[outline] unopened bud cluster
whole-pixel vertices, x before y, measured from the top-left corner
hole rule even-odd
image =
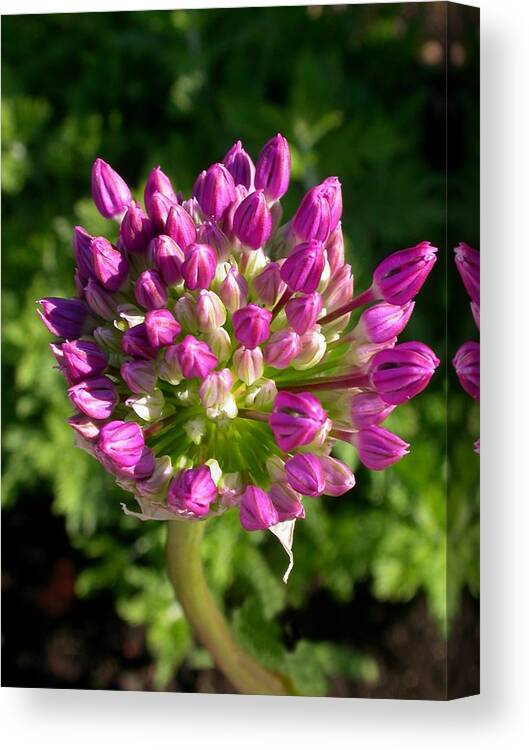
[[[408,443],[381,425],[393,410],[426,388],[439,362],[433,352],[420,342],[396,343],[414,311],[414,299],[436,261],[436,249],[427,242],[391,254],[375,269],[371,286],[355,297],[351,267],[346,263],[341,225],[342,199],[340,180],[332,176],[307,191],[294,215],[282,224],[281,199],[290,185],[290,151],[286,139],[278,134],[265,145],[255,164],[238,141],[221,161],[198,174],[191,197],[185,201],[158,166],[148,176],[142,208],[124,181],[107,163],[98,158],[92,170],[92,195],[102,216],[120,221],[119,239],[115,244],[78,226],[74,232],[76,298],[43,298],[39,312],[45,325],[57,339],[50,347],[68,386],[68,395],[76,413],[69,420],[79,446],[91,453],[138,501],[144,517],[202,519],[236,506],[244,529],[256,530],[304,517],[304,498],[342,495],[355,485],[351,469],[330,454],[337,439],[352,443],[365,467],[381,471],[408,453]]]

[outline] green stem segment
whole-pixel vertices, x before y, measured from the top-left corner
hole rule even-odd
[[[167,535],[166,558],[168,575],[188,621],[197,638],[209,651],[216,665],[240,693],[259,695],[292,695],[293,691],[284,677],[268,670],[257,662],[235,641],[226,620],[219,609],[206,582],[201,559],[201,542],[204,532],[205,522],[192,522],[175,520],[167,522],[168,531]]]

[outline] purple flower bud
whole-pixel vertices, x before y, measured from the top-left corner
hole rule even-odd
[[[188,334],[179,344],[175,345],[177,360],[184,377],[189,378],[197,377],[201,379],[205,378],[218,364],[217,359],[207,344]]]
[[[161,169],[159,165],[151,170],[147,180],[144,192],[144,202],[147,213],[151,215],[152,198],[155,193],[163,195],[172,203],[178,203],[177,197],[174,191],[170,180],[166,174]]]
[[[281,134],[277,134],[265,144],[257,160],[255,178],[254,182],[257,189],[264,189],[267,199],[271,201],[279,200],[287,191],[290,177],[290,168],[291,164],[289,146],[287,140]]]
[[[173,344],[174,341],[181,331],[181,326],[170,311],[165,309],[158,309],[147,312],[145,319],[145,326],[147,337],[151,346],[156,349]]]
[[[121,342],[122,351],[132,357],[139,359],[152,359],[156,357],[157,350],[151,344],[148,337],[145,323],[141,323],[128,329],[123,335]]]
[[[203,332],[211,332],[222,326],[226,321],[226,310],[222,301],[214,292],[207,290],[201,290],[196,301],[195,312],[199,330]]]
[[[130,362],[126,362],[121,365],[120,372],[121,376],[132,393],[138,394],[143,393],[152,393],[155,387],[157,379],[157,373],[153,362],[146,360],[137,360]]]
[[[302,499],[301,495],[289,486],[275,481],[269,488],[269,495],[278,514],[278,522],[297,519],[303,519],[305,516],[305,511],[301,501]]]
[[[470,341],[463,344],[458,350],[452,361],[453,366],[455,367],[458,378],[464,390],[475,400],[479,401],[480,397],[480,344],[476,342]]]
[[[398,436],[384,428],[379,426],[370,426],[352,435],[352,441],[356,448],[361,462],[370,470],[382,470],[403,458],[409,451],[409,445]]]
[[[272,217],[266,201],[265,194],[261,189],[249,194],[239,205],[234,215],[233,222],[233,231],[236,236],[244,246],[255,250],[265,245],[270,237],[272,230]]]
[[[200,225],[197,231],[197,241],[202,244],[210,245],[216,251],[218,259],[221,260],[225,259],[230,254],[231,248],[230,243],[226,235],[215,222],[207,220]]]
[[[117,301],[115,297],[101,286],[94,278],[89,278],[84,289],[84,295],[87,303],[94,313],[108,321],[112,321],[117,317],[117,313],[116,309]]]
[[[236,267],[232,266],[228,271],[224,280],[222,281],[219,292],[219,296],[228,310],[232,313],[245,305],[248,297],[248,285],[245,278],[238,271]]]
[[[276,331],[270,338],[265,348],[265,360],[268,365],[278,369],[284,369],[288,367],[292,361],[300,354],[302,347],[300,336],[291,328]]]
[[[217,257],[213,248],[208,245],[194,243],[186,248],[186,258],[181,268],[182,275],[186,286],[189,290],[207,289],[211,283],[215,275],[217,261]]]
[[[325,481],[320,457],[310,453],[299,453],[288,459],[285,464],[285,468],[288,481],[294,490],[306,496],[318,496],[323,493],[325,486]]]
[[[181,205],[175,205],[170,210],[166,222],[165,233],[173,239],[177,244],[181,248],[185,251],[196,239],[196,229],[194,221],[187,211]]]
[[[303,292],[307,294],[311,294],[315,292],[320,282],[325,263],[324,250],[323,244],[318,241],[313,240],[299,244],[293,248],[290,254],[281,267],[280,275],[282,279],[293,292]]]
[[[131,202],[132,198],[130,190],[125,182],[115,170],[107,163],[98,157],[92,167],[91,183],[92,187],[92,196],[95,204],[100,213],[106,218],[112,218],[119,215],[125,211]]]
[[[80,277],[81,282],[85,284],[93,273],[92,252],[91,254],[90,245],[93,238],[82,226],[76,226],[74,229],[73,244],[74,254]]]
[[[395,405],[388,404],[375,392],[361,392],[352,396],[350,400],[350,419],[352,427],[358,430],[373,425],[377,425],[384,421],[395,408]]]
[[[222,218],[227,208],[236,199],[235,186],[232,175],[223,164],[217,163],[209,167],[205,174],[198,193],[196,196],[201,208],[206,216],[212,217],[218,221]]]
[[[420,342],[413,341],[397,345],[395,347],[378,352],[371,361],[369,371],[370,379],[373,386],[387,403],[397,405],[408,400],[426,388],[439,363],[438,359],[431,349]]]
[[[52,334],[64,339],[75,339],[88,332],[86,329],[88,327],[88,309],[86,305],[83,301],[76,299],[68,299],[57,297],[49,297],[38,300],[43,309],[37,311],[43,323]]]
[[[183,251],[172,238],[167,235],[159,235],[152,240],[149,245],[148,252],[149,259],[156,267],[160,273],[165,284],[169,286],[176,285],[182,281],[181,266],[185,259],[185,256]]]
[[[314,293],[291,298],[286,305],[285,310],[289,324],[301,336],[314,326],[322,309],[323,304],[321,296],[317,293]]]
[[[147,269],[140,274],[135,284],[134,290],[135,298],[138,304],[148,310],[153,310],[162,308],[166,306],[168,298],[168,293],[166,287],[157,271],[151,269]]]
[[[337,226],[329,237],[326,243],[326,249],[328,262],[331,270],[331,274],[335,272],[344,265],[345,255],[345,251],[343,234],[341,222],[338,222]]]
[[[325,495],[336,497],[341,496],[354,487],[355,483],[355,477],[351,470],[342,462],[330,456],[320,456],[320,462],[322,467],[325,484],[324,491]]]
[[[337,177],[327,177],[320,186],[321,191],[328,203],[330,211],[330,232],[332,233],[336,228],[341,219],[343,206],[342,199],[341,183]]]
[[[107,459],[105,462],[110,472],[116,474],[117,478],[123,480],[136,482],[148,479],[153,474],[155,467],[155,458],[152,450],[146,446],[143,450],[140,458],[138,462],[132,466],[128,467],[117,467]]]
[[[263,530],[270,528],[279,522],[279,516],[277,511],[274,506],[270,497],[267,493],[258,487],[253,485],[248,485],[241,497],[240,506],[240,522],[244,529],[248,531]]]
[[[106,369],[108,361],[107,357],[101,349],[94,343],[90,341],[78,340],[72,340],[64,343],[62,347],[62,353],[65,366],[71,383],[77,383],[87,378],[91,378],[99,375]]]
[[[455,262],[465,287],[472,301],[480,305],[480,256],[479,252],[469,246],[467,243],[461,242],[455,249]]]
[[[203,188],[206,175],[206,170],[202,170],[197,177],[193,186],[192,191],[192,197],[200,203],[200,197],[202,193]]]
[[[199,396],[204,407],[209,408],[222,405],[225,401],[233,384],[233,377],[231,372],[227,367],[217,372],[212,372],[204,378],[199,389]]]
[[[362,314],[354,333],[356,340],[372,343],[382,343],[390,340],[400,335],[406,326],[412,314],[415,305],[414,301],[410,301],[402,306],[383,302],[375,305],[365,310]]]
[[[328,239],[331,229],[331,210],[325,192],[319,184],[307,192],[297,210],[294,216],[292,226],[295,234],[299,241],[317,240],[324,243]]]
[[[239,206],[248,195],[248,190],[242,185],[235,186],[235,198],[228,207],[225,212],[222,221],[222,228],[223,232],[227,237],[231,245],[231,249],[240,249],[240,244],[233,230],[233,223],[235,214]]]
[[[322,296],[327,313],[333,312],[351,301],[353,296],[353,277],[351,273],[351,268],[349,264],[345,264],[332,273],[330,280]]]
[[[145,446],[144,435],[138,423],[116,420],[108,423],[101,428],[98,446],[101,453],[108,458],[117,469],[127,469],[137,464],[141,459]]]
[[[252,189],[254,180],[255,168],[252,160],[248,154],[243,148],[240,139],[233,144],[224,157],[223,162],[233,178],[235,185],[243,184],[248,189]]]
[[[273,411],[269,423],[278,446],[284,451],[289,451],[312,442],[325,425],[327,420],[327,414],[317,399],[311,393],[290,393],[286,391],[280,391],[275,399]]]
[[[166,230],[166,226],[171,209],[177,204],[173,203],[169,198],[160,193],[154,193],[150,202],[150,206],[149,215],[154,233],[164,233]]]
[[[150,219],[146,216],[140,207],[133,201],[127,210],[122,220],[120,227],[120,238],[121,244],[128,252],[139,254],[144,253],[153,234],[153,230]]]
[[[266,305],[273,307],[286,290],[287,286],[281,278],[280,264],[277,262],[269,262],[261,273],[256,276],[253,281],[254,288],[261,302]]]
[[[118,402],[118,398],[114,384],[107,376],[98,376],[81,381],[68,389],[68,395],[71,401],[78,410],[90,417],[97,420],[109,418]]]
[[[95,237],[91,242],[90,247],[92,255],[92,259],[95,275],[104,288],[113,293],[118,291],[122,286],[127,278],[129,271],[129,265],[123,254],[117,249],[104,237]]]
[[[217,494],[217,488],[212,478],[210,468],[204,464],[195,468],[180,471],[170,484],[167,497],[167,504],[170,509],[176,511],[187,511],[196,516],[203,516],[208,514],[210,505],[215,501]]]
[[[100,427],[88,417],[84,415],[78,414],[71,417],[67,420],[68,423],[80,437],[90,442],[94,442],[98,440],[100,433]]]
[[[411,248],[395,252],[383,260],[376,268],[373,275],[373,290],[376,296],[392,304],[403,305],[417,295],[436,261],[437,248],[425,241]]]
[[[267,340],[270,334],[270,325],[272,318],[272,313],[264,308],[254,304],[250,304],[245,307],[238,310],[233,314],[233,325],[235,336],[239,342],[249,349],[254,349],[262,343]]]
[[[243,346],[236,350],[233,355],[233,363],[234,371],[238,378],[248,386],[252,385],[255,381],[262,377],[264,367],[263,362],[263,355],[260,348],[248,349]]]

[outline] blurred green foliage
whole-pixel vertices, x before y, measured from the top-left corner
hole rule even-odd
[[[444,91],[443,63],[428,64],[420,57],[424,42],[437,33],[426,6],[397,5],[55,15],[4,17],[2,27],[3,64],[2,153],[3,227],[4,503],[8,513],[22,490],[54,494],[54,512],[64,516],[71,540],[91,561],[76,582],[80,596],[111,588],[119,614],[131,623],[145,625],[149,647],[157,663],[156,686],[162,688],[185,657],[197,669],[209,666],[209,656],[195,645],[163,572],[163,523],[141,523],[121,513],[120,501],[131,502],[87,455],[74,448],[65,420],[70,410],[61,376],[52,367],[47,334],[35,315],[35,301],[43,296],[73,294],[71,228],[80,222],[93,234],[116,231],[96,213],[89,196],[90,165],[98,154],[110,162],[140,194],[149,169],[158,162],[186,194],[199,170],[220,158],[237,137],[255,157],[263,143],[278,130],[290,139],[293,158],[293,178],[285,209],[291,213],[307,186],[328,175],[339,175],[344,189],[344,227],[358,290],[368,282],[374,264],[389,252],[425,239],[444,247],[444,183],[443,128],[434,126]],[[356,582],[367,580],[380,600],[404,601],[423,591],[443,632],[465,585],[477,592],[478,515],[475,491],[479,463],[471,448],[478,431],[476,410],[450,378],[451,403],[464,425],[454,433],[458,498],[446,516],[446,375],[442,367],[428,391],[392,416],[388,425],[412,443],[412,454],[394,468],[378,475],[358,468],[356,488],[345,499],[307,500],[307,519],[296,528],[295,568],[286,587],[280,582],[286,559],[271,535],[244,533],[234,513],[209,521],[204,553],[209,578],[216,594],[232,611],[237,636],[263,661],[287,670],[306,693],[325,693],[327,674],[374,680],[377,668],[373,661],[341,646],[304,639],[285,653],[277,617],[286,607],[302,609],[311,593],[324,587],[340,602],[353,600]],[[446,362],[443,258],[419,299],[407,337],[425,340]],[[452,581],[447,602],[446,567],[447,521],[453,530]],[[464,298],[461,304],[461,341],[472,336],[472,324]],[[342,458],[354,462],[352,451],[343,445]],[[467,64],[477,64],[473,51],[469,48]]]

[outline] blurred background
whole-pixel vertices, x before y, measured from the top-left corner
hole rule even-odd
[[[49,336],[34,312],[39,297],[73,294],[72,228],[81,223],[94,235],[109,230],[90,200],[90,165],[98,155],[111,163],[140,196],[150,168],[159,163],[180,191],[189,193],[197,172],[220,158],[238,137],[255,159],[265,141],[280,130],[289,140],[293,156],[291,188],[284,204],[291,213],[305,190],[328,175],[339,175],[344,191],[344,229],[357,290],[368,284],[375,264],[388,253],[427,239],[440,248],[440,259],[419,299],[405,338],[424,340],[444,362],[427,391],[391,416],[388,426],[412,443],[412,453],[393,469],[373,474],[357,466],[357,485],[347,497],[307,503],[307,519],[296,527],[294,572],[283,586],[284,554],[271,535],[243,533],[235,513],[208,522],[204,553],[210,583],[232,620],[238,638],[265,663],[287,669],[303,693],[367,697],[444,698],[448,657],[454,694],[476,691],[479,569],[478,459],[472,447],[479,434],[479,408],[460,389],[448,363],[460,344],[475,335],[466,293],[451,271],[453,248],[461,239],[478,248],[479,58],[475,9],[451,5],[447,36],[445,3],[106,13],[6,17],[2,18],[3,521],[2,526],[3,684],[12,686],[219,692],[231,689],[194,641],[165,577],[163,559],[164,525],[123,516],[119,503],[127,498],[93,460],[74,447],[65,420],[71,409],[48,348]],[[447,304],[456,323],[445,338]],[[446,162],[450,167],[447,237]],[[447,113],[445,91],[448,68],[450,103]],[[354,455],[343,450],[340,456],[354,465]],[[445,117],[450,125],[447,152]],[[447,476],[451,483],[447,514]]]

